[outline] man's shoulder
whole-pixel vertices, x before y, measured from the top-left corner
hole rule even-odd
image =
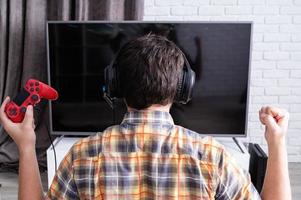
[[[182,141],[178,144],[181,144],[182,152],[190,152],[193,154],[200,155],[204,159],[214,159],[212,158],[219,159],[220,155],[224,150],[224,146],[210,136],[198,133],[194,131],[178,125],[174,125],[174,130],[172,134],[172,137]],[[73,160],[79,159],[96,157],[105,150],[106,141],[107,141],[118,135],[122,132],[123,127],[119,125],[115,125],[107,128],[102,132],[99,132],[94,135],[81,139],[73,145],[72,149],[71,149]]]
[[[184,127],[177,125],[175,125],[175,127],[179,135],[183,135],[181,136],[185,139],[189,138],[193,141],[191,142],[196,142],[200,144],[200,145],[204,145],[211,148],[221,149],[222,151],[224,148],[224,146],[219,142],[211,136],[204,134],[199,133]]]
[[[96,134],[83,138],[78,141],[72,146],[71,151],[73,156],[73,160],[75,160],[81,158],[89,158],[93,157],[98,156],[100,152],[102,152],[103,147],[105,138],[110,136],[110,134],[116,132],[120,129],[120,125],[115,125],[107,128],[102,132],[97,132]]]
[[[112,134],[112,133],[120,131],[121,126],[119,125],[108,126],[104,131],[100,132],[97,132],[96,134],[85,137],[76,142],[74,146],[85,146],[87,144],[92,144],[100,142],[99,139],[101,139],[108,136],[108,134]]]
[[[186,128],[181,126],[176,125],[175,127],[177,134],[179,138],[183,138],[183,140],[186,145],[190,145],[194,147],[194,148],[198,153],[202,155],[202,159],[205,160],[207,159],[210,160],[214,158],[214,160],[219,160],[221,155],[225,150],[224,146],[219,142],[212,137],[204,134],[201,134],[192,130]]]

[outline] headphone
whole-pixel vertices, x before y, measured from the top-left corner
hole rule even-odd
[[[181,77],[178,83],[177,90],[174,98],[174,102],[184,104],[188,103],[191,99],[192,97],[193,89],[195,82],[195,73],[192,69],[184,53],[182,52],[184,59],[184,64]],[[110,99],[122,98],[122,92],[120,87],[119,78],[118,68],[119,68],[116,62],[115,61],[118,55],[119,54],[117,54],[110,64],[104,69],[104,83],[103,90],[104,96],[107,101],[108,97]]]

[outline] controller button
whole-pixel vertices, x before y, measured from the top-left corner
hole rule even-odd
[[[30,88],[30,92],[34,92],[34,88]]]
[[[24,113],[26,112],[26,107],[21,107],[21,112]]]
[[[36,95],[32,95],[31,99],[34,101],[37,101],[38,100],[38,96]]]
[[[12,115],[16,115],[17,114],[17,110],[18,109],[14,108],[12,109],[10,114]]]
[[[37,93],[38,92],[41,90],[38,88],[35,89]]]
[[[29,84],[32,88],[34,84],[32,82]]]
[[[35,82],[35,86],[39,86],[39,82]]]

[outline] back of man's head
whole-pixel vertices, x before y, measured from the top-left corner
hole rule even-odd
[[[138,110],[147,108],[155,104],[165,105],[172,103],[177,90],[178,82],[181,76],[184,63],[184,59],[182,51],[172,42],[166,38],[161,36],[149,34],[126,43],[121,49],[116,60],[118,66],[121,92],[126,101],[127,105],[130,107]]]

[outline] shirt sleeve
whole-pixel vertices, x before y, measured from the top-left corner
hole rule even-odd
[[[78,196],[77,188],[75,182],[73,178],[72,155],[72,148],[62,161],[56,173],[49,190],[45,198],[46,199],[56,200],[57,199],[79,199],[79,194]]]
[[[245,171],[237,164],[235,160],[230,154],[223,150],[220,158],[218,167],[219,173],[219,182],[216,190],[216,194],[215,199],[231,200],[233,199],[254,200],[261,199],[261,198],[251,181],[249,173]]]

